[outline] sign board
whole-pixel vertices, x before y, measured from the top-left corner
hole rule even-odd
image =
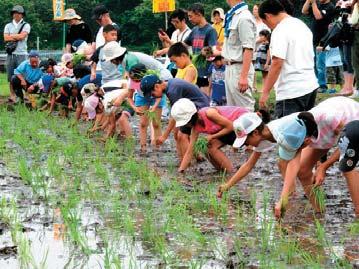
[[[175,0],[153,0],[153,13],[168,12],[174,11],[175,9]]]
[[[54,20],[60,21],[63,20],[64,14],[64,10],[65,0],[53,0],[53,8]]]

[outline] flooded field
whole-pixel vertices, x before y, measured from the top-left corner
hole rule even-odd
[[[86,132],[88,126],[84,123],[77,127],[71,120],[66,120],[18,107],[14,111],[0,110],[0,268],[216,268],[359,268],[359,223],[354,220],[353,208],[345,182],[336,167],[331,169],[324,186],[326,213],[321,216],[315,216],[299,185],[290,207],[284,219],[280,224],[273,219],[272,207],[281,190],[281,178],[276,165],[276,152],[265,153],[252,173],[219,200],[216,196],[217,186],[226,179],[225,175],[215,171],[207,161],[195,165],[183,175],[178,175],[174,142],[170,140],[158,151],[151,150],[146,156],[140,156],[138,141],[112,139],[105,144],[98,142],[98,137],[89,137]],[[243,150],[237,153],[228,148],[228,153],[236,166],[240,166],[248,156]],[[133,122],[136,133],[137,123]]]

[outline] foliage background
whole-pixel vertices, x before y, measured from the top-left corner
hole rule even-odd
[[[158,45],[157,28],[165,28],[165,18],[164,14],[152,14],[152,0],[106,0],[102,1],[96,0],[67,0],[67,8],[74,8],[90,26],[94,33],[98,30],[98,25],[90,19],[93,7],[100,3],[106,5],[110,10],[113,21],[119,23],[123,32],[123,45],[138,50],[148,52],[152,51]],[[62,23],[52,21],[52,0],[2,0],[2,6],[0,10],[0,26],[2,34],[5,24],[11,20],[10,15],[10,11],[13,6],[17,4],[23,5],[27,13],[26,20],[31,24],[32,30],[29,39],[29,48],[36,48],[36,37],[40,36],[40,49],[61,49],[62,45]],[[205,1],[206,16],[209,22],[211,10],[216,7],[223,7],[227,12],[228,8],[225,0],[213,0],[209,1]],[[176,0],[176,8],[180,7],[185,9],[199,0]],[[300,15],[301,6],[304,0],[294,0],[297,16]],[[253,0],[249,0],[248,2],[251,8],[257,1]],[[0,46],[0,51],[3,47],[3,40],[1,37]]]

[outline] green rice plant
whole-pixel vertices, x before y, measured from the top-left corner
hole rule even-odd
[[[201,136],[197,139],[197,140],[194,147],[194,154],[197,155],[201,154],[206,155],[208,151],[208,141],[205,137]]]
[[[157,114],[156,111],[154,111],[146,110],[144,113],[144,115],[148,118],[149,122],[153,122],[157,124],[160,124],[160,120],[157,118]]]
[[[355,235],[359,235],[359,221],[356,221],[350,225],[349,228],[350,234]]]
[[[32,267],[33,268],[37,268],[35,261],[34,263],[34,258],[31,252],[31,248],[29,240],[27,239],[25,235],[21,233],[18,239],[18,254],[17,258],[19,259],[20,263],[20,268],[28,268]]]
[[[324,212],[325,208],[325,198],[326,196],[324,190],[319,186],[317,186],[312,188],[312,193],[314,197],[316,204],[318,205],[321,212]]]
[[[25,183],[31,186],[32,186],[33,177],[31,172],[28,167],[25,159],[21,157],[18,163],[18,168],[19,174],[21,178]],[[35,192],[38,190],[34,189]]]
[[[201,54],[195,54],[193,55],[192,56],[192,62],[196,67],[198,69],[202,69],[207,67],[207,63],[208,63],[206,58],[207,57]]]

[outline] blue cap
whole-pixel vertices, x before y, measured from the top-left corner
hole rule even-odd
[[[289,121],[283,121],[282,124],[272,131],[273,136],[277,142],[279,146],[279,157],[284,160],[292,160],[295,156],[298,150],[303,144],[307,133],[305,124],[304,124],[303,120],[298,119],[298,117],[296,117]]]
[[[144,77],[143,78],[141,81],[141,90],[142,90],[145,97],[151,96],[151,94],[154,88],[155,84],[157,84],[161,82],[161,81],[157,75],[155,75],[151,74],[153,75],[148,75]]]
[[[54,79],[54,76],[50,75],[44,75],[42,78],[42,82],[44,87],[43,92],[47,93],[49,90]]]
[[[72,47],[75,52],[76,52],[81,45],[85,42],[85,43],[87,42],[81,39],[77,39],[72,43]]]
[[[35,50],[31,50],[28,55],[29,58],[35,57],[39,57],[39,53]]]

